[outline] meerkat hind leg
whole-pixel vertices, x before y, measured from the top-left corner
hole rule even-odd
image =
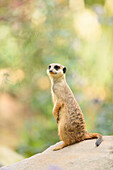
[[[55,151],[59,150],[67,146],[69,145],[65,143],[62,144],[57,146],[52,150]]]

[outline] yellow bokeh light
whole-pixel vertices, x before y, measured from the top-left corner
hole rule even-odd
[[[84,4],[84,0],[70,0],[69,3],[69,5],[70,9],[74,11],[83,10],[85,5]]]
[[[14,72],[12,72],[11,77],[11,78],[13,82],[14,85],[16,82],[20,82],[24,79],[25,75],[23,71],[24,70],[18,69]]]
[[[99,87],[95,86],[89,87],[89,86],[84,89],[84,94],[91,100],[95,98],[96,100],[96,98],[100,100],[105,100],[107,95],[106,92],[105,88],[103,87]]]
[[[38,9],[34,11],[31,16],[31,22],[35,25],[37,26],[44,23],[46,19],[46,16]]]
[[[50,84],[49,80],[47,76],[43,76],[45,77],[42,77],[37,80],[37,84],[40,89],[45,90],[49,89],[50,85]]]
[[[101,27],[98,21],[96,14],[89,10],[83,10],[83,12],[79,13],[78,14],[74,16],[74,27],[78,35],[85,40],[90,41],[99,39],[99,38],[101,34]]]
[[[113,0],[106,0],[105,3],[105,8],[108,14],[113,16]]]
[[[12,70],[7,68],[5,69],[0,69],[0,86],[3,87],[4,85],[11,84],[15,84],[22,81],[23,80],[25,76],[24,71],[20,69],[14,70]]]

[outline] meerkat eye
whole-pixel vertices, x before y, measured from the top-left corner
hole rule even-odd
[[[55,70],[59,70],[60,68],[60,66],[56,65],[54,67]]]
[[[49,69],[52,67],[49,65],[48,68]]]

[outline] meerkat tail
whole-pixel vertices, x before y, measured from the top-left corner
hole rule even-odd
[[[88,133],[85,137],[85,139],[92,139],[97,138],[97,139],[96,143],[95,143],[97,147],[100,145],[103,140],[102,135],[98,133]]]

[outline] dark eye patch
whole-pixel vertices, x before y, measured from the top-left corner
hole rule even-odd
[[[60,68],[60,66],[56,65],[55,64],[54,69],[59,70]]]
[[[48,68],[49,70],[51,67],[51,65],[49,65]]]

